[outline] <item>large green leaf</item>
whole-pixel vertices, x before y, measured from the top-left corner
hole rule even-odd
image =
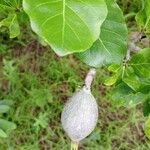
[[[93,42],[94,42],[98,39],[100,32],[100,27],[107,15],[107,7],[104,0],[32,0],[24,0],[23,5],[25,12],[29,15],[33,31],[35,32],[41,37],[48,43],[50,44],[53,49],[57,54],[62,56],[71,53],[84,51],[92,46]]]
[[[144,0],[144,2],[142,8],[136,16],[136,20],[139,26],[145,29],[147,34],[150,34],[150,1],[148,0]]]
[[[108,15],[106,19],[101,28],[101,33],[99,38],[94,44],[91,48],[86,51],[82,53],[77,54],[77,56],[87,64],[91,66],[98,67],[104,64],[109,64],[113,63],[118,64],[122,61],[126,50],[126,45],[127,29],[125,24],[124,19],[122,12],[116,3],[112,0],[106,0],[107,5],[108,9]]]
[[[9,29],[10,34],[10,38],[14,38],[18,36],[20,34],[20,30],[17,18],[17,15],[14,13],[9,13],[7,18],[3,19],[0,23],[0,27],[3,26],[10,28]]]

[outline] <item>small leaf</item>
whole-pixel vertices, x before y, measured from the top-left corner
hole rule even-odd
[[[4,26],[9,28],[10,36],[10,38],[15,38],[16,37],[20,34],[20,30],[17,18],[17,15],[14,13],[9,13],[7,18],[3,19],[0,23],[0,27]]]
[[[140,87],[141,83],[140,85],[140,81],[138,77],[133,74],[132,75],[124,77],[123,80],[129,87],[135,91],[137,91]]]
[[[0,130],[0,137],[5,138],[7,137],[7,135],[1,128]]]
[[[146,95],[140,92],[134,93],[134,91],[128,86],[124,83],[122,82],[123,83],[118,84],[112,92],[112,100],[115,101],[119,101],[117,102],[122,103],[122,105],[129,107],[133,107],[142,102],[146,99]]]
[[[7,133],[8,133],[13,130],[16,129],[16,125],[13,123],[9,121],[2,119],[0,119],[0,128]]]
[[[9,106],[5,105],[0,105],[0,113],[5,113],[11,108]]]
[[[84,52],[80,53],[77,54],[77,58],[78,56],[82,61],[91,66],[98,67],[105,65],[114,63],[115,64],[120,64],[123,60],[124,56],[126,52],[127,46],[126,37],[127,39],[127,28],[124,19],[123,14],[121,10],[116,3],[112,0],[106,0],[106,2],[108,9],[108,15],[101,28],[101,32],[99,38],[93,45],[91,48]]]
[[[13,10],[12,8],[4,4],[0,4],[0,12],[2,12],[6,10],[10,10],[8,11]]]
[[[141,83],[140,90],[141,92],[148,95],[150,91],[150,79],[146,78],[141,78],[140,81],[141,79]]]
[[[143,107],[143,113],[145,117],[150,115],[150,98],[149,98],[144,102]]]
[[[143,93],[137,92],[138,93],[133,93],[126,96],[126,100],[129,100],[127,101],[126,102],[126,106],[133,107],[134,107],[139,104],[143,102],[145,99],[145,95]]]
[[[114,74],[114,75],[105,80],[104,84],[108,86],[110,86],[116,83],[117,79],[118,79],[118,75],[116,74]]]
[[[23,0],[23,6],[25,11],[28,15],[30,19],[31,23],[31,26],[34,32],[38,34],[41,37],[48,43],[50,44],[53,49],[58,55],[63,56],[69,54],[69,53],[78,52],[84,51],[92,46],[93,42],[94,42],[98,39],[100,32],[100,27],[105,19],[107,15],[107,7],[104,0],[77,0],[37,0],[39,1],[35,0],[34,1],[30,0]]]
[[[0,100],[0,105],[6,105],[11,106],[13,103],[13,101],[11,100]]]
[[[150,4],[149,0],[144,0],[144,2],[141,10],[137,13],[136,18],[136,20],[138,24],[140,27],[145,29],[147,34],[149,35],[150,33],[150,11],[149,7],[150,9]]]
[[[146,119],[144,130],[146,137],[150,139],[150,117],[148,117],[147,121]]]
[[[120,65],[114,64],[113,64],[109,66],[108,69],[110,71],[114,73],[117,73],[119,71],[120,67]]]

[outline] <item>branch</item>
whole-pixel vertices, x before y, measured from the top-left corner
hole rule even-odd
[[[85,87],[88,91],[89,90],[91,89],[91,85],[94,78],[96,74],[96,69],[95,68],[91,68],[88,73],[85,79]]]
[[[138,52],[141,48],[136,45],[139,41],[140,43],[141,37],[142,39],[143,33],[141,32],[133,32],[129,35],[128,40],[128,48],[127,53],[125,59],[126,63],[130,58],[130,53],[133,52]]]

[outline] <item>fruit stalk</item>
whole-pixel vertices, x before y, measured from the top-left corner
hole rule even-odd
[[[88,73],[85,79],[85,85],[86,89],[90,90],[91,89],[91,85],[94,78],[96,74],[96,69],[95,68],[91,68]]]

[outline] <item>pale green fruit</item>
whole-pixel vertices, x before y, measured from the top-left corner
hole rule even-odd
[[[84,88],[74,94],[69,100],[66,104],[62,113],[61,119],[62,125],[65,131],[72,141],[77,142],[81,141],[83,139],[89,135],[94,129],[96,125],[98,118],[98,107],[96,101],[94,97],[91,93],[91,91],[86,89],[87,88]]]

